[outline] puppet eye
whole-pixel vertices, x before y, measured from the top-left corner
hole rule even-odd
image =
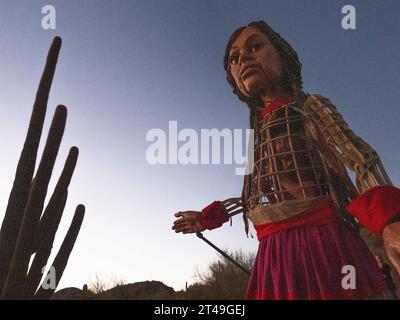
[[[250,47],[250,52],[254,53],[255,52],[262,48],[265,45],[261,42],[259,41],[255,41],[257,42],[252,43]]]
[[[237,64],[239,59],[239,55],[237,54],[233,54],[231,55],[229,60],[231,65],[235,65]]]

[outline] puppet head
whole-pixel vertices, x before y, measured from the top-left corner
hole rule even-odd
[[[297,54],[287,41],[285,40],[268,25],[262,21],[257,21],[241,27],[234,31],[229,40],[226,47],[224,61],[224,66],[226,73],[228,82],[232,87],[234,93],[238,96],[240,100],[245,102],[252,108],[257,106],[262,107],[263,103],[258,94],[260,87],[260,82],[264,76],[266,85],[277,87],[278,86],[282,91],[290,93],[297,97],[302,93],[301,64]],[[238,51],[235,53],[233,46],[236,42],[240,42],[248,51],[244,50],[245,55],[240,55]],[[245,68],[241,70],[238,64],[242,62],[240,59],[247,59],[246,64],[254,67],[253,69],[249,68]],[[266,57],[261,57],[259,53],[264,53]],[[246,39],[251,41],[246,43]]]

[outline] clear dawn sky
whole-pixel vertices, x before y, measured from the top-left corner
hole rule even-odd
[[[338,108],[353,130],[376,149],[394,183],[400,185],[399,121],[400,117],[399,77],[400,2],[395,0],[375,1],[321,1],[317,0],[229,1],[172,0],[164,1],[88,1],[44,1],[0,0],[0,134],[1,138],[0,193],[0,219],[4,214],[17,163],[24,139],[38,83],[52,38],[57,35],[62,36],[63,44],[48,106],[45,134],[57,104],[66,104],[69,113],[66,131],[53,176],[52,185],[56,182],[70,146],[77,145],[80,149],[80,157],[69,191],[69,199],[55,245],[57,249],[71,221],[75,206],[82,202],[86,207],[86,216],[79,236],[59,288],[89,284],[97,274],[102,279],[120,278],[128,282],[159,280],[178,290],[192,282],[195,269],[205,270],[209,262],[216,259],[216,253],[193,235],[177,235],[171,229],[174,212],[186,210],[199,210],[214,200],[240,195],[243,178],[234,174],[234,165],[151,165],[146,162],[146,133],[153,128],[168,129],[168,121],[177,120],[179,129],[248,128],[248,109],[233,94],[225,79],[222,60],[226,43],[233,30],[254,20],[264,20],[292,44],[297,51],[303,64],[304,87],[306,91],[327,96]],[[256,239],[246,238],[241,217],[233,218],[233,224],[204,234],[219,246],[231,250],[256,251],[258,243]],[[356,9],[356,30],[343,30],[341,26],[341,7],[351,3]],[[57,30],[42,30],[42,7],[48,3],[56,8]]]

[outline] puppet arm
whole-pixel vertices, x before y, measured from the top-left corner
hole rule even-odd
[[[360,221],[361,224],[368,228],[376,234],[381,234],[388,221],[399,215],[400,215],[400,189],[393,187],[391,182],[375,150],[352,131],[339,113],[334,105],[325,97],[318,95],[310,95],[304,103],[303,111],[307,121],[309,121],[317,128],[316,132],[321,133],[326,144],[345,165],[356,174],[356,184],[361,195],[355,199],[347,206],[347,210]]]
[[[330,148],[348,168],[356,173],[356,181],[357,187],[361,193],[373,187],[392,184],[375,150],[352,131],[339,113],[334,105],[325,97],[318,95],[311,95],[306,101],[304,105],[304,110],[306,114],[317,127],[323,135],[324,139]]]

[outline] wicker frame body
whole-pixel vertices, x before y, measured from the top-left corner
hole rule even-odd
[[[327,99],[319,95],[309,95],[301,107],[295,102],[281,107],[262,118],[256,117],[253,124],[255,132],[254,147],[254,169],[250,175],[245,176],[244,186],[242,197],[237,199],[236,203],[242,206],[241,210],[253,223],[258,224],[279,221],[292,217],[323,200],[330,200],[342,214],[345,219],[353,220],[346,212],[346,205],[357,196],[372,187],[380,185],[392,185],[376,152],[365,142],[351,130],[338,112],[335,106]],[[356,187],[348,175],[347,169],[354,171],[356,176]],[[237,209],[231,215],[239,213]]]

